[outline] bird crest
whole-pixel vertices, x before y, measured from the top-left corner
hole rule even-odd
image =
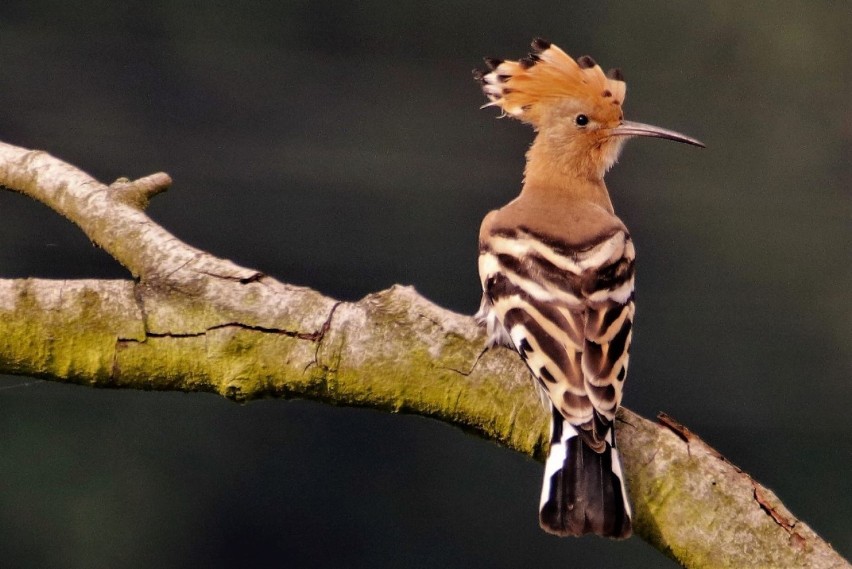
[[[583,56],[575,60],[557,46],[537,37],[532,43],[532,51],[528,56],[515,61],[490,58],[485,59],[488,70],[474,70],[474,78],[482,84],[483,91],[490,101],[484,107],[495,106],[501,108],[503,113],[538,127],[542,125],[548,110],[556,108],[567,100],[579,102],[590,109],[594,115],[606,122],[620,120],[622,116],[622,106],[626,93],[626,84],[619,69],[611,69],[606,75],[600,66],[589,56]]]

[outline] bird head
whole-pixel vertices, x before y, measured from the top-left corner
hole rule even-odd
[[[490,101],[483,107],[498,106],[505,116],[511,116],[534,127],[542,144],[583,158],[584,163],[590,163],[593,171],[603,173],[616,161],[623,144],[629,137],[640,136],[663,138],[704,147],[701,142],[682,134],[650,125],[624,120],[622,107],[626,93],[626,84],[620,70],[612,69],[607,73],[589,56],[583,56],[575,60],[557,46],[539,38],[532,41],[532,51],[528,56],[515,61],[485,58],[488,70],[474,70],[474,78],[481,83],[483,91]]]

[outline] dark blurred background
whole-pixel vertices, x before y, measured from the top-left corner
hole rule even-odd
[[[396,283],[412,284],[427,297],[460,313],[477,309],[476,236],[483,215],[517,195],[530,131],[516,122],[496,120],[469,74],[483,56],[520,57],[534,35],[549,38],[574,56],[590,53],[605,67],[621,66],[628,80],[627,117],[679,130],[704,140],[707,151],[648,139],[630,142],[608,181],[617,210],[631,229],[638,247],[638,318],[625,405],[649,417],[665,409],[779,494],[787,505],[846,556],[852,555],[852,425],[849,421],[852,315],[850,262],[852,154],[852,15],[847,1],[572,2],[227,2],[4,1],[0,6],[0,140],[50,152],[105,181],[166,170],[176,184],[151,204],[151,216],[193,246],[349,301]],[[98,390],[3,376],[0,381],[0,564],[4,567],[214,567],[275,565],[289,567],[671,567],[675,565],[637,538],[620,544],[593,538],[560,540],[539,532],[536,515],[541,465],[431,420],[301,402],[263,401],[240,406],[211,395]],[[0,191],[0,277],[127,278],[127,272],[60,216],[17,194]]]

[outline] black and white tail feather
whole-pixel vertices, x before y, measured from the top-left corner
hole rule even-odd
[[[575,536],[591,533],[612,538],[625,538],[631,535],[632,511],[628,500],[619,456],[612,427],[608,430],[604,452],[598,453],[591,449],[557,410],[552,407],[551,446],[546,464],[539,511],[540,523],[544,530],[562,536]]]

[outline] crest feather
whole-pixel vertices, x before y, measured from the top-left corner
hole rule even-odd
[[[626,85],[620,71],[614,68],[607,75],[590,56],[583,56],[575,60],[557,46],[537,37],[532,43],[533,52],[517,61],[486,58],[487,71],[474,70],[474,78],[482,84],[482,88],[489,101],[484,107],[495,106],[501,108],[504,113],[525,122],[538,126],[547,107],[566,99],[576,99],[593,106],[596,112],[605,118],[613,117],[620,118],[622,105],[626,94]]]

